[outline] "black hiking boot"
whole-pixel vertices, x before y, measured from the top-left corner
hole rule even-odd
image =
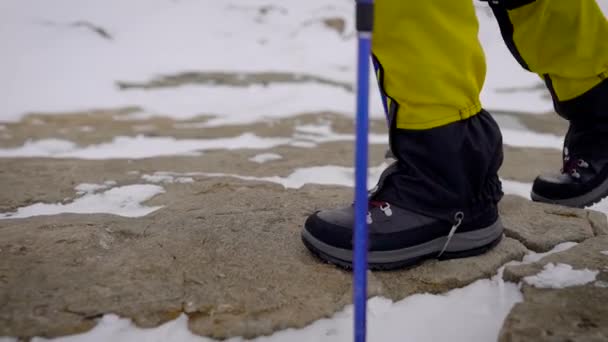
[[[533,183],[531,198],[535,201],[572,207],[584,208],[598,202],[608,196],[608,127],[601,128],[602,125],[592,126],[585,129],[571,124],[566,140],[563,155],[563,166],[560,173],[543,175],[538,176]]]
[[[380,201],[370,201],[370,208],[367,216],[369,237],[368,243],[369,247],[368,257],[369,269],[388,270],[415,265],[421,261],[431,258],[446,259],[472,256],[484,253],[499,242],[504,231],[495,207],[477,218],[469,220],[460,212],[456,213],[452,222],[441,220],[426,216]],[[307,219],[302,235],[303,242],[312,252],[324,260],[347,269],[352,268],[353,246],[354,206],[316,212]]]
[[[384,171],[376,187],[370,193],[367,219],[368,227],[368,260],[370,269],[389,270],[413,265],[425,259],[433,258],[444,259],[472,256],[483,253],[494,246],[501,240],[503,228],[498,215],[497,204],[502,195],[497,173],[502,161],[502,140],[497,126],[488,113],[483,112],[471,118],[441,127],[423,131],[399,130],[391,127],[391,143],[396,161]],[[354,205],[336,209],[319,211],[308,217],[302,232],[302,239],[307,248],[323,260],[348,269],[352,268],[353,250]]]
[[[593,204],[608,196],[608,78],[586,93],[572,100],[561,102],[556,102],[556,109],[559,114],[570,121],[570,125],[564,141],[563,160],[563,166],[560,173],[541,175],[535,179],[531,194],[532,200],[542,202],[582,208]]]

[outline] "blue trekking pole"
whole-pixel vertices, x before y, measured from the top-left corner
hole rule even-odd
[[[369,60],[371,53],[371,39],[373,23],[373,0],[357,0],[356,7],[356,26],[358,34],[358,71],[357,75],[356,128],[355,169],[355,218],[354,241],[354,258],[353,262],[354,280],[353,298],[354,306],[354,342],[364,342],[366,338],[367,273],[368,229],[366,220],[368,208],[367,178],[368,162],[368,127],[369,91]]]

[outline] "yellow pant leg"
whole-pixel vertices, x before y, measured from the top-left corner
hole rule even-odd
[[[608,78],[608,22],[599,8],[595,0],[537,0],[521,6],[509,5],[514,2],[506,0],[502,5],[492,5],[507,44],[516,57],[524,67],[540,75],[546,82],[553,94],[555,101],[565,101],[577,97],[600,83],[603,79]]]
[[[389,112],[396,117],[397,128],[419,130],[433,128],[471,117],[481,111],[479,96],[485,77],[485,63],[483,51],[478,40],[478,23],[471,0],[438,0],[432,1],[384,0],[375,2],[374,32],[372,47],[374,56],[381,66],[380,82],[384,92],[388,96]]]

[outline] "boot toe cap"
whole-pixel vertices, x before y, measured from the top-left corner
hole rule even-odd
[[[352,249],[352,242],[353,234],[351,226],[344,226],[334,221],[329,221],[323,211],[319,212],[316,212],[308,217],[305,223],[304,229],[315,238],[324,243],[336,247],[346,249]]]

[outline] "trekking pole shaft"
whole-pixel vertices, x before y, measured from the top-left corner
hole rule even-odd
[[[371,52],[371,38],[373,19],[373,0],[357,0],[357,12],[358,50],[357,97],[356,108],[357,112],[356,121],[355,173],[355,206],[354,251],[353,269],[354,273],[353,289],[354,315],[354,342],[364,342],[366,338],[367,273],[368,264],[367,257],[368,246],[367,219],[368,204],[367,185],[368,155],[368,129],[369,91],[369,60]]]

